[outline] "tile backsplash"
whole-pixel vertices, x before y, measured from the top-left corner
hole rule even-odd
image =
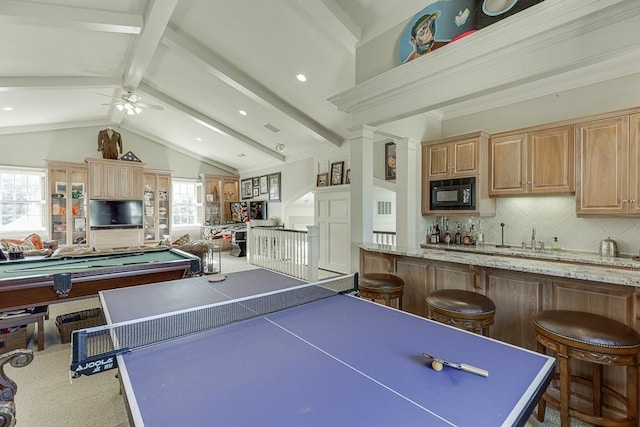
[[[519,246],[523,241],[529,243],[531,239],[532,227],[536,228],[537,241],[543,241],[546,248],[551,248],[552,238],[556,236],[563,250],[598,253],[600,241],[609,237],[617,242],[619,251],[623,255],[639,256],[640,246],[640,218],[580,218],[576,216],[574,195],[563,197],[540,197],[496,198],[496,216],[487,218],[472,218],[473,222],[481,221],[487,244],[501,244],[501,223],[505,223],[504,230],[504,240],[507,245]],[[453,217],[449,217],[450,228],[455,228],[456,222],[466,223],[469,219]]]

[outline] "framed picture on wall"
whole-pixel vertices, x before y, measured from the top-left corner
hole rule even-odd
[[[339,161],[341,162],[335,162],[331,164],[331,185],[339,185],[343,184],[343,173],[344,161]]]
[[[268,176],[266,175],[259,177],[259,182],[260,194],[267,194],[268,192]]]
[[[329,174],[325,172],[326,173],[321,173],[317,175],[317,186],[320,187],[327,186],[328,184],[328,178]]]
[[[250,178],[241,181],[241,197],[242,199],[251,198],[253,197],[253,191],[252,179]]]
[[[393,141],[385,144],[385,180],[396,180],[396,145]]]
[[[258,197],[260,195],[259,192],[259,187],[255,186],[257,187],[253,187],[253,197]]]
[[[276,173],[274,174],[268,174],[269,198],[270,201],[274,201],[281,202],[281,173]]]
[[[345,184],[350,184],[351,182],[351,170],[347,168],[345,180]]]

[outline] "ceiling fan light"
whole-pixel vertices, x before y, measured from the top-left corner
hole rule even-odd
[[[124,107],[127,111],[131,111],[133,109],[133,105],[128,102],[124,104]]]
[[[136,114],[134,110],[132,109],[127,109],[126,112],[127,115],[134,115]]]
[[[140,114],[142,111],[142,109],[140,107],[136,106],[134,106],[133,110],[134,110],[136,114]]]
[[[116,107],[119,111],[123,111],[124,110],[124,106],[121,104],[116,104]]]

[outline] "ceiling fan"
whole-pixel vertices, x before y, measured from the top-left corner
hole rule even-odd
[[[119,111],[124,112],[128,115],[134,115],[139,114],[146,108],[152,109],[160,111],[165,110],[162,106],[140,102],[142,97],[130,91],[127,92],[123,93],[120,98],[113,97],[111,103],[101,105],[114,105]],[[109,96],[103,94],[99,94],[103,96]]]

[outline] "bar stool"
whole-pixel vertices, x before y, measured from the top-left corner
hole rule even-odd
[[[640,362],[640,335],[633,328],[607,317],[584,312],[563,310],[549,310],[538,313],[533,322],[535,328],[538,352],[545,353],[547,348],[555,352],[559,372],[553,379],[559,381],[559,401],[550,395],[547,389],[538,404],[537,420],[543,421],[547,403],[560,410],[561,427],[570,426],[570,416],[591,424],[620,427],[637,426],[638,418],[638,366]],[[610,388],[602,383],[603,366],[626,366],[626,396]],[[577,383],[591,386],[592,413],[584,412],[571,403],[571,383]],[[621,417],[603,416],[603,394],[621,403],[626,407],[626,415]],[[591,363],[593,370],[592,378],[585,378],[571,373],[571,359],[577,359]]]
[[[429,318],[446,324],[473,332],[480,332],[485,336],[489,336],[490,327],[494,322],[496,307],[494,302],[489,298],[479,293],[471,291],[456,289],[442,289],[431,292],[426,299]]]
[[[404,281],[399,277],[392,274],[376,273],[367,273],[359,276],[358,284],[359,294],[361,298],[371,299],[371,301],[380,300],[384,300],[386,306],[391,306],[391,301],[397,299],[398,301],[398,309],[402,310],[402,302],[404,286]]]

